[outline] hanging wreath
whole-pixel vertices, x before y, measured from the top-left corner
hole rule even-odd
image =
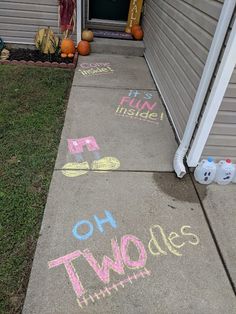
[[[62,32],[64,33],[65,37],[68,37],[68,33],[71,32],[71,33],[74,31],[76,14],[76,0],[59,0],[59,23],[61,31]]]

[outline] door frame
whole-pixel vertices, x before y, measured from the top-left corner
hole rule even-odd
[[[124,31],[127,21],[106,20],[104,19],[89,19],[89,4],[90,0],[84,0],[83,3],[85,15],[84,17],[85,19],[85,28],[92,28],[108,30],[120,31]]]

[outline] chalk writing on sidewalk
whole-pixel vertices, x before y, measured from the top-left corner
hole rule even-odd
[[[65,164],[62,168],[62,172],[65,176],[70,177],[75,177],[80,176],[86,174],[90,170],[97,172],[103,173],[109,171],[118,169],[120,167],[120,163],[118,159],[114,157],[109,156],[103,157],[101,155],[100,148],[97,143],[95,138],[92,135],[87,137],[74,139],[68,139],[67,141],[68,149],[69,153],[73,156],[74,161],[69,162]],[[92,155],[94,160],[92,162],[90,166],[88,161],[85,161],[83,155],[85,146]]]
[[[105,255],[103,256],[101,264],[100,264],[93,254],[88,248],[83,250],[78,250],[48,262],[49,269],[63,265],[64,265],[74,291],[81,305],[88,303],[88,298],[79,299],[87,292],[84,287],[76,270],[72,262],[80,257],[84,258],[97,277],[100,282],[104,284],[110,284],[111,279],[110,270],[111,270],[122,276],[127,274],[125,273],[131,269],[145,269],[148,256],[144,245],[142,241],[134,235],[128,234],[121,237],[119,244],[117,238],[111,238],[111,246],[113,259]],[[151,226],[149,229],[150,240],[148,243],[148,250],[153,257],[158,256],[164,256],[171,254],[180,258],[182,255],[181,249],[188,244],[195,246],[200,243],[199,237],[192,232],[191,231],[191,226],[185,225],[180,228],[180,233],[175,232],[173,231],[168,234],[161,225],[156,224]],[[113,229],[116,225],[115,219],[111,216],[105,218],[105,220],[95,220],[102,232],[103,232],[103,225],[106,221],[113,225]],[[135,259],[130,256],[130,247],[131,245],[137,252]],[[110,288],[106,287],[99,293],[105,294],[105,290],[110,292]],[[94,294],[92,297],[90,293],[89,299],[91,300],[95,298],[100,299]],[[89,234],[88,239],[92,234],[93,230],[90,229]],[[124,280],[121,280],[119,285],[124,285]],[[87,221],[90,225],[90,228],[93,226],[91,222]],[[86,240],[86,238],[82,239],[75,237],[79,240]],[[114,286],[118,289],[117,284]],[[78,226],[75,227],[76,231]]]
[[[94,230],[94,226],[92,222],[88,220],[81,220],[77,222],[73,228],[72,233],[75,238],[79,240],[86,240],[93,235]],[[103,233],[105,232],[103,225],[108,223],[112,228],[117,228],[117,224],[110,211],[106,210],[104,211],[105,215],[105,219],[103,216],[103,218],[99,217],[96,215],[93,216],[94,219],[97,227],[100,232]],[[80,228],[84,226],[86,226],[88,230],[87,229],[86,233],[81,234],[79,231]]]
[[[144,269],[144,270],[139,271],[127,276],[128,277],[124,279],[107,287],[107,286],[103,289],[102,290],[101,288],[99,292],[93,294],[89,294],[87,297],[77,298],[77,300],[78,304],[82,309],[84,305],[86,306],[91,302],[93,303],[106,297],[111,295],[112,293],[116,292],[121,288],[125,288],[125,285],[129,284],[133,284],[133,281],[136,281],[140,278],[146,278],[144,277],[150,276],[151,272],[145,268]]]
[[[164,112],[155,112],[158,108],[157,102],[152,102],[153,94],[149,92],[143,92],[136,90],[130,90],[128,96],[124,96],[120,99],[119,104],[115,112],[116,115],[129,118],[157,124],[164,119]]]
[[[106,63],[83,63],[79,64],[79,69],[78,71],[85,77],[97,75],[99,75],[113,73],[114,71],[111,66],[109,62],[104,62]]]

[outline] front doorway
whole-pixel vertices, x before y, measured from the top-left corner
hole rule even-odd
[[[127,22],[130,2],[130,0],[85,0],[86,8],[85,6],[86,16],[86,27],[89,28],[119,31],[124,31]]]

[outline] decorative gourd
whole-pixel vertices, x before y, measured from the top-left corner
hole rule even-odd
[[[131,30],[132,36],[135,32],[136,31],[141,29],[141,26],[137,24],[136,24],[132,26]]]
[[[136,32],[133,33],[133,37],[137,40],[142,40],[143,38],[144,33],[143,33],[142,29],[138,29],[134,31]]]
[[[65,53],[61,53],[61,58],[66,58],[67,56],[67,54]]]
[[[47,54],[51,54],[55,53],[57,46],[58,48],[59,39],[58,37],[54,35],[53,31],[48,27],[49,28],[41,29],[36,33],[35,40],[36,49],[37,47],[42,53]]]
[[[8,50],[4,48],[4,50],[3,48],[0,52],[0,60],[7,60],[9,58],[10,54],[9,50]]]
[[[73,58],[74,56],[74,54],[73,53],[69,53],[68,56],[68,58]]]
[[[87,29],[83,31],[82,34],[82,40],[84,40],[89,42],[93,41],[93,36],[94,38],[93,32],[91,30],[87,30]]]
[[[78,49],[79,54],[84,56],[89,55],[90,51],[90,46],[89,42],[82,40],[81,40],[78,45],[77,49]]]
[[[61,52],[63,53],[67,53],[65,54],[73,53],[74,55],[75,51],[75,46],[73,40],[70,38],[64,38],[61,42]]]

